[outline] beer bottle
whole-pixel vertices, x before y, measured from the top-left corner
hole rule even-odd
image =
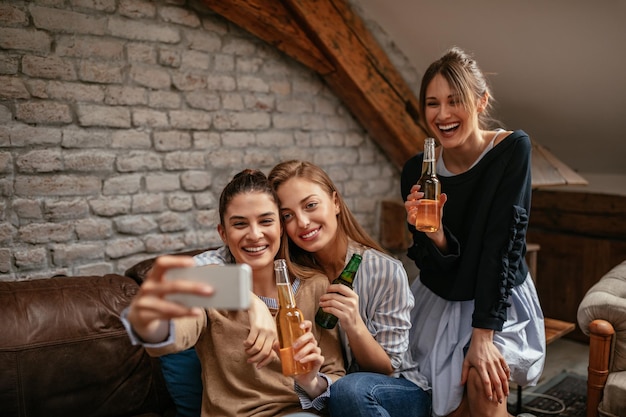
[[[359,253],[354,253],[347,265],[341,273],[331,284],[342,284],[352,288],[354,278],[363,257]],[[336,326],[338,319],[335,315],[323,311],[323,308],[319,307],[315,317],[316,323],[320,326],[327,329],[332,329]]]
[[[418,231],[427,232],[434,232],[439,229],[440,219],[439,198],[441,190],[441,186],[436,174],[435,159],[435,145],[434,138],[426,138],[424,145],[424,153],[422,167],[422,173],[418,183],[421,186],[419,190],[425,194],[417,206],[415,226]]]
[[[297,338],[304,334],[306,331],[300,328],[300,324],[304,319],[302,312],[297,308],[291,286],[287,270],[285,259],[278,259],[274,261],[274,268],[278,293],[279,309],[276,317],[276,321],[280,347],[280,357],[282,365],[282,371],[285,376],[290,376],[308,373],[313,368],[311,363],[303,364],[294,360],[294,353],[293,344]]]

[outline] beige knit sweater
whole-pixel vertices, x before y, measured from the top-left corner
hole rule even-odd
[[[147,349],[151,355],[156,356],[183,350],[194,345],[201,361],[204,385],[202,417],[221,416],[243,417],[248,416],[262,417],[279,416],[289,413],[302,411],[299,399],[294,390],[294,378],[282,376],[280,360],[276,359],[270,364],[260,369],[256,369],[255,365],[247,363],[248,355],[244,352],[243,341],[247,338],[250,328],[248,311],[228,311],[207,309],[207,316],[175,320],[175,344],[164,347]],[[321,371],[334,381],[345,374],[343,357],[337,330],[328,331],[314,324],[313,331],[325,359]],[[329,280],[324,276],[318,275],[312,278],[301,280],[301,284],[295,296],[296,302],[306,319],[313,321],[320,296],[326,292]],[[278,311],[271,311],[274,316]],[[309,408],[308,412],[316,412]]]

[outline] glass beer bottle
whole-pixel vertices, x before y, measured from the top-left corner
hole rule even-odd
[[[347,265],[341,273],[331,284],[342,284],[352,288],[354,278],[362,259],[361,255],[357,253],[354,253]],[[337,317],[330,313],[324,312],[322,308],[319,307],[315,317],[315,322],[320,326],[327,329],[333,329],[336,325],[338,321]]]
[[[434,138],[426,138],[424,145],[424,152],[421,178],[417,181],[420,186],[419,191],[425,193],[417,206],[415,226],[418,231],[427,232],[434,232],[439,229],[440,221],[439,197],[441,190],[440,182],[436,175],[435,156],[435,143]]]
[[[308,373],[312,368],[311,362],[303,364],[294,360],[294,353],[293,344],[297,338],[304,334],[306,331],[300,328],[300,324],[304,319],[302,312],[297,308],[291,286],[287,270],[285,259],[278,259],[274,261],[274,268],[278,293],[279,309],[276,317],[276,321],[280,347],[280,357],[282,365],[282,371],[285,376],[290,376]]]

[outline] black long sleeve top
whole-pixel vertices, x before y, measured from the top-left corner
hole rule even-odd
[[[526,238],[531,200],[531,167],[530,158],[531,146],[529,136],[521,130],[516,130],[484,155],[478,163],[466,172],[451,177],[439,176],[442,191],[449,196],[443,210],[442,222],[448,245],[448,253],[442,254],[427,236],[409,224],[409,228],[413,236],[413,244],[408,251],[408,256],[413,259],[420,270],[420,279],[425,286],[444,299],[454,301],[475,300],[472,326],[500,331],[507,317],[508,298],[512,287],[521,284],[527,276],[528,268],[524,259],[526,251]],[[421,175],[423,152],[409,159],[404,166],[401,177],[401,191],[404,201]]]

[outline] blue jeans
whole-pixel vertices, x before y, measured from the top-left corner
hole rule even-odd
[[[365,372],[355,372],[342,377],[331,385],[329,404],[330,417],[359,417],[372,416],[395,417],[429,417],[431,404],[430,394],[405,378],[397,378],[375,373]]]

